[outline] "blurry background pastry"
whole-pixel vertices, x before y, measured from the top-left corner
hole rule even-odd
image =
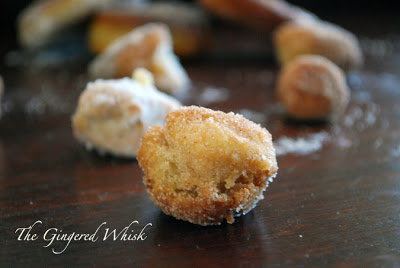
[[[94,148],[100,152],[107,152],[117,156],[128,157],[135,157],[142,136],[149,127],[156,124],[163,125],[165,120],[165,116],[170,112],[180,107],[179,102],[173,98],[157,90],[152,83],[151,73],[140,69],[135,72],[134,81],[130,78],[125,78],[117,80],[97,80],[88,84],[87,87],[80,96],[78,106],[72,120],[72,125],[75,137],[80,141],[86,145],[88,149]]]
[[[138,152],[138,161],[145,174],[144,182],[151,199],[158,206],[168,215],[200,225],[211,225],[220,224],[225,218],[229,224],[234,222],[233,217],[247,213],[256,206],[257,202],[263,198],[263,192],[276,175],[278,168],[271,136],[267,130],[237,114],[221,112],[194,106],[180,108],[167,116],[165,127],[155,126],[149,129],[143,137],[141,146]]]
[[[349,92],[344,73],[339,67],[329,60],[321,56],[313,55],[301,55],[290,62],[282,69],[278,79],[277,90],[279,96],[286,107],[288,112],[292,117],[305,120],[322,119],[330,119],[336,117],[345,110],[349,101]]]
[[[90,74],[94,77],[103,78],[111,78],[129,76],[137,68],[142,67],[148,69],[154,76],[155,84],[158,89],[168,93],[175,94],[185,91],[190,86],[190,81],[188,76],[173,51],[170,31],[166,25],[158,23],[151,23],[136,28],[127,34],[119,38],[110,45],[103,53],[96,57],[90,65],[89,70]]]
[[[321,55],[329,59],[342,68],[347,69],[353,68],[362,64],[363,60],[362,50],[355,35],[344,29],[336,25],[326,22],[318,20],[306,20],[304,21],[290,22],[282,25],[277,29],[274,35],[274,43],[278,59],[282,65],[286,64],[299,55],[308,54],[314,54]]]
[[[64,29],[81,21],[90,15],[95,11],[112,3],[115,0],[36,0],[22,11],[18,18],[17,24],[18,28],[18,38],[21,45],[26,48],[37,48],[45,45],[56,37]]]
[[[109,8],[97,13],[90,26],[89,31],[89,47],[95,53],[101,53],[115,40],[137,27],[150,22],[162,22],[169,26],[173,39],[174,50],[177,55],[186,57],[195,55],[206,49],[209,37],[207,15],[198,7],[194,5],[171,3],[167,2],[165,3],[157,3],[141,5],[131,5]]]
[[[308,19],[314,17],[311,14],[283,0],[198,0],[204,7],[212,12],[225,18],[233,20],[247,25],[261,31],[268,32],[278,25],[286,21]]]

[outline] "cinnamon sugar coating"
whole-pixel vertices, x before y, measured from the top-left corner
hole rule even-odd
[[[130,76],[136,68],[145,68],[153,74],[155,81],[155,86],[160,90],[170,94],[176,94],[185,92],[189,87],[190,83],[190,79],[177,58],[173,51],[171,32],[166,25],[159,23],[149,23],[136,28],[116,40],[101,54],[96,57],[89,66],[89,71],[92,76],[98,78],[117,78]]]
[[[277,90],[279,97],[285,105],[290,115],[295,118],[302,119],[332,119],[344,111],[349,101],[349,91],[346,82],[344,72],[331,61],[321,56],[312,55],[299,56],[283,68],[278,79]]]
[[[312,54],[324,56],[339,66],[344,69],[350,69],[355,68],[361,65],[363,61],[363,55],[357,37],[348,31],[336,25],[326,22],[318,20],[302,20],[294,22],[289,22],[281,25],[276,31],[274,35],[274,42],[277,52],[278,59],[283,66],[295,58],[300,55]]]
[[[194,106],[180,108],[167,116],[165,127],[155,126],[149,129],[144,136],[138,152],[138,161],[144,171],[145,175],[143,180],[152,201],[168,215],[200,225],[214,225],[219,224],[225,219],[230,223],[234,222],[233,217],[249,212],[263,197],[263,192],[276,175],[278,168],[271,136],[267,130],[237,114],[220,112]]]

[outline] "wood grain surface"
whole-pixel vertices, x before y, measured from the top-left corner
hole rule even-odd
[[[400,65],[399,38],[392,35],[380,35],[363,38],[363,46],[366,51],[366,62],[362,69],[348,73],[348,81],[351,88],[351,102],[345,114],[338,123],[330,124],[301,124],[287,119],[283,108],[276,98],[274,87],[278,67],[271,61],[205,59],[186,62],[185,66],[193,82],[193,89],[181,100],[186,104],[196,104],[220,110],[239,112],[265,127],[271,132],[278,149],[279,174],[265,193],[265,197],[253,211],[236,219],[235,223],[209,227],[198,226],[164,215],[149,199],[142,181],[142,172],[136,160],[117,159],[88,152],[72,136],[70,120],[79,95],[89,80],[86,71],[86,59],[68,61],[64,64],[41,61],[18,52],[5,55],[0,70],[7,88],[2,103],[3,116],[0,122],[0,267],[29,266],[121,266],[158,267],[193,266],[198,267],[221,266],[269,266],[400,267]],[[62,254],[53,254],[65,248],[67,241],[55,241],[48,247],[42,236],[51,228],[57,228],[59,233],[92,233],[104,222],[97,241],[72,241]],[[138,233],[146,224],[151,223],[145,230],[146,239],[137,241],[103,240],[106,228],[121,230],[135,220],[140,223],[132,225],[133,233]],[[19,241],[17,229],[30,226],[39,219],[42,223],[34,226],[31,232],[39,235],[35,241]]]

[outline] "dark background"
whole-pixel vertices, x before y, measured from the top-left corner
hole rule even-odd
[[[370,1],[360,0],[339,0],[331,1],[309,0],[291,0],[290,2],[309,10],[317,14],[322,17],[326,16],[333,17],[345,15],[347,16],[356,13],[370,13],[373,15],[378,15],[375,13],[398,13],[400,18],[400,9],[399,1],[391,0]],[[27,5],[33,1],[31,0],[7,0],[5,1],[1,1],[0,6],[0,12],[1,28],[3,33],[13,33],[15,30],[15,19],[19,12]],[[183,2],[193,2],[195,1],[187,0]]]

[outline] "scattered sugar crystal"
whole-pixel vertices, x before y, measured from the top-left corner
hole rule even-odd
[[[363,112],[361,108],[357,106],[356,107],[352,107],[348,113],[344,120],[344,124],[347,126],[353,126],[353,125],[358,119],[362,118],[363,114]]]
[[[391,150],[391,152],[392,156],[396,157],[400,157],[400,143],[398,146]]]
[[[363,131],[368,128],[374,126],[377,121],[377,118],[380,112],[380,107],[376,103],[370,102],[365,103],[361,103],[356,106],[350,108],[347,114],[344,118],[343,123],[345,127],[352,128],[356,127],[359,132]]]
[[[347,148],[351,147],[352,143],[351,140],[345,137],[340,136],[340,137],[337,138],[337,145],[341,148]]]
[[[115,99],[108,95],[104,94],[98,94],[97,96],[96,94],[94,101],[97,105],[108,104],[112,105],[115,104]]]
[[[348,76],[348,83],[352,89],[360,89],[362,81],[361,80],[360,76],[355,72],[351,72]]]
[[[314,152],[319,151],[322,147],[324,142],[329,138],[329,134],[325,132],[321,132],[319,133],[311,134],[304,137],[291,138],[284,136],[275,141],[274,144],[277,156],[292,153],[292,154],[305,155]]]
[[[214,118],[212,117],[210,117],[205,120],[209,122],[214,122]]]
[[[40,98],[36,97],[30,99],[25,106],[25,112],[28,114],[33,114],[40,115],[44,114],[45,110],[45,104]]]
[[[362,37],[360,38],[360,42],[362,49],[365,54],[377,57],[385,57],[390,56],[396,53],[400,48],[400,36],[391,34],[389,35],[385,35],[378,38],[372,38]]]
[[[39,94],[32,97],[28,100],[24,106],[24,110],[26,114],[30,115],[43,115],[44,113],[48,113],[65,114],[69,113],[72,109],[72,102],[67,98],[59,96],[55,91],[50,89],[45,86],[44,85]]]
[[[382,138],[379,138],[375,140],[374,144],[374,148],[377,149],[381,146],[383,142]]]
[[[362,102],[367,102],[371,100],[371,96],[369,92],[363,91],[358,91],[353,94],[354,98],[355,101]]]

